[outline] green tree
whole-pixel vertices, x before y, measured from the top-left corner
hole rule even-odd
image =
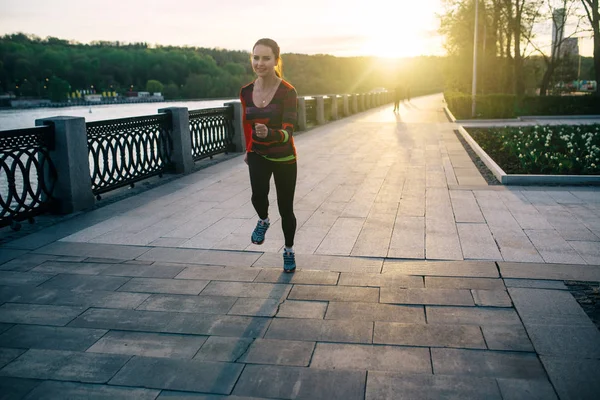
[[[162,93],[164,88],[164,86],[160,81],[156,80],[148,80],[147,84],[146,85],[146,91],[152,93]]]
[[[68,93],[70,93],[71,87],[68,82],[60,78],[56,77],[52,77],[49,81],[48,89],[50,100],[54,102],[58,102],[65,101],[67,98]]]

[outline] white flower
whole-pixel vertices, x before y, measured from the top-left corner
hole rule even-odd
[[[563,164],[561,163],[559,163],[559,167],[562,167]]]

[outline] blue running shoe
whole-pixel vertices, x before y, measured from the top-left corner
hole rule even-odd
[[[295,255],[294,252],[284,251],[283,256],[284,264],[283,268],[285,273],[291,273],[295,271],[296,267],[295,259]]]
[[[270,226],[270,223],[259,220],[254,231],[253,232],[251,238],[252,243],[259,245],[261,245],[264,241],[266,232]]]

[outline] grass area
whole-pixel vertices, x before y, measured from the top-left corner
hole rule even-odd
[[[495,128],[471,128],[467,129],[470,135],[489,156],[508,174],[582,175],[600,175],[600,124],[592,125],[507,127]]]

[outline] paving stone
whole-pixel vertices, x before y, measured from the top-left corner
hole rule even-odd
[[[225,296],[240,297],[270,298],[273,299],[282,299],[286,297],[291,289],[291,285],[280,284],[260,283],[234,282],[227,282],[211,281],[202,292],[201,295]]]
[[[336,272],[324,271],[319,271],[299,270],[292,274],[286,273],[280,270],[272,269],[262,269],[255,282],[279,283],[294,284],[325,285],[336,285],[340,274]]]
[[[132,277],[159,278],[173,278],[186,268],[184,267],[179,267],[155,265],[136,265],[116,264],[105,269],[99,274],[104,275]]]
[[[497,278],[499,275],[494,262],[488,261],[394,261],[385,260],[383,267],[382,273],[394,272],[409,275],[434,276],[459,277],[482,277]]]
[[[130,356],[106,354],[96,354],[67,351],[35,349],[30,349],[16,360],[3,368],[0,374],[7,376],[27,378],[61,380],[94,383],[105,383],[129,360]]]
[[[540,355],[582,359],[587,358],[593,358],[600,359],[600,331],[591,323],[587,326],[571,326],[566,324],[558,325],[543,325],[531,324],[524,320],[525,326],[537,353]]]
[[[484,326],[491,325],[520,325],[521,321],[514,309],[489,308],[477,307],[444,307],[426,306],[427,323],[432,324],[459,324]]]
[[[306,301],[285,300],[279,307],[276,317],[289,318],[323,319],[328,306],[328,302]]]
[[[308,366],[315,346],[315,342],[265,339],[256,339],[245,354],[239,360],[239,362],[254,364],[269,364],[295,366]]]
[[[120,387],[105,385],[75,383],[71,382],[44,381],[35,388],[25,399],[30,400],[36,399],[43,400],[49,400],[61,398],[64,399],[71,399],[84,398],[90,400],[154,400],[161,391],[155,390],[139,388]]]
[[[473,298],[469,290],[457,289],[402,289],[383,287],[381,290],[380,303],[411,304],[438,305],[458,305],[469,306],[474,305]]]
[[[2,333],[14,326],[14,324],[12,324],[0,323],[0,333]]]
[[[553,388],[549,381],[545,380],[534,380],[512,379],[497,379],[498,384],[503,398],[505,400],[558,400]]]
[[[202,336],[165,334],[155,333],[127,332],[110,331],[86,351],[93,353],[101,353],[124,354],[151,357],[186,358],[191,359],[205,342],[208,337]]]
[[[321,370],[310,368],[279,366],[248,365],[244,370],[232,394],[249,396],[290,399],[305,399],[356,400],[363,399],[366,380],[366,371],[360,371]]]
[[[135,356],[108,382],[113,385],[119,385],[138,386],[151,388],[203,392],[209,392],[219,394],[229,394],[243,369],[243,365],[228,363],[217,363],[194,360],[178,360],[162,358],[139,357]]]
[[[104,335],[108,331],[100,329],[72,328],[68,327],[57,327],[39,326],[17,325],[0,335],[0,346],[7,347],[48,349],[61,350],[84,351],[88,348]]]
[[[584,317],[585,313],[571,294],[567,291],[562,291],[539,289],[517,288],[508,288],[510,295],[520,315],[525,319],[525,315],[529,316],[560,315],[568,315]]]
[[[62,256],[89,257],[119,258],[132,260],[149,251],[147,247],[139,246],[105,244],[85,243],[80,242],[75,243],[59,241],[55,241],[34,251],[37,253]]]
[[[330,302],[327,311],[325,319],[340,320],[386,321],[412,323],[425,323],[424,307],[420,306],[403,306],[386,304],[372,303],[346,302]]]
[[[109,291],[79,291],[77,292],[64,289],[54,289],[32,288],[26,291],[13,291],[7,301],[13,302],[43,304],[59,305],[70,306],[108,308],[116,308],[131,309],[136,307],[149,297],[149,294],[133,293],[124,293]],[[0,288],[0,298],[3,292]]]
[[[271,319],[262,317],[233,316],[227,315],[193,314],[179,314],[174,317],[165,328],[165,332],[223,336],[244,337],[250,337],[254,338],[263,336],[269,325]]]
[[[79,327],[118,330],[151,331],[163,331],[169,323],[177,314],[170,312],[147,311],[110,309],[89,309],[70,323],[69,327]]]
[[[19,286],[23,285],[32,286],[36,286],[48,280],[54,276],[50,274],[45,274],[33,272],[5,271],[0,271],[0,284],[8,286]]]
[[[233,297],[217,296],[172,295],[152,295],[142,304],[136,310],[159,311],[167,311],[193,313],[222,314],[226,314],[236,302],[237,298]]]
[[[315,270],[341,272],[374,273],[380,273],[383,262],[383,259],[369,258],[345,257],[322,255],[315,255],[298,253],[296,256],[297,271],[304,269]],[[253,267],[272,268],[281,268],[282,258],[281,254],[275,253],[264,253],[257,262],[254,263]]]
[[[423,288],[423,278],[419,276],[412,276],[399,274],[395,273],[375,274],[370,273],[366,274],[350,273],[341,273],[338,285],[343,286],[354,286],[383,287],[412,288]]]
[[[21,349],[5,348],[0,348],[0,368],[4,367],[6,365],[11,362],[25,352],[26,350]]]
[[[586,265],[560,264],[533,264],[499,262],[498,265],[503,278],[517,278],[536,279],[559,280],[600,281],[600,266]]]
[[[598,372],[600,369],[600,360],[580,359],[566,359],[562,357],[557,357],[539,356],[560,399],[573,400],[577,399],[586,400],[590,400],[597,399],[600,388],[600,381],[598,378]]]
[[[453,375],[465,375],[483,377],[508,378],[531,379],[546,379],[546,374],[536,354],[524,353],[498,352],[475,350],[431,348],[431,353],[434,374]]]
[[[167,391],[163,390],[156,400],[225,400],[267,400],[263,398],[240,396],[226,396],[218,395],[202,394],[186,392]]]
[[[512,303],[507,291],[505,290],[472,290],[472,295],[476,305],[478,306],[501,307],[511,307]]]
[[[126,283],[131,278],[122,277],[102,276],[76,275],[60,274],[40,285],[41,288],[50,289],[66,289],[75,291],[96,290],[101,290],[112,291],[116,290]]]
[[[84,307],[55,306],[51,305],[16,304],[17,303],[5,303],[0,308],[0,321],[3,322],[29,324],[34,324],[60,326],[66,325],[84,311]]]
[[[261,255],[256,253],[215,250],[207,250],[176,248],[163,248],[152,248],[148,250],[142,255],[134,257],[139,260],[162,262],[175,262],[193,264],[200,264],[241,267],[250,267]]]
[[[176,276],[176,279],[197,279],[201,280],[244,281],[251,282],[255,280],[261,270],[257,268],[247,267],[232,267],[210,266],[189,266]]]
[[[523,279],[513,279],[505,278],[504,281],[507,288],[510,287],[530,288],[545,289],[566,290],[568,289],[565,284],[561,281],[545,280]]]
[[[292,289],[288,297],[289,299],[300,300],[342,301],[355,302],[379,302],[379,289],[375,288],[340,286],[301,285],[295,285]]]
[[[422,216],[412,216],[402,215],[402,200],[400,204],[400,209],[397,215],[389,246],[387,257],[421,259],[425,259],[425,218]]]
[[[3,248],[0,254],[0,270],[28,271],[46,261],[57,257],[57,256],[36,254],[26,254],[26,252],[22,250],[16,250]]]
[[[31,270],[34,272],[50,274],[64,274],[87,275],[98,275],[103,271],[113,266],[113,264],[84,262],[60,262],[53,260],[47,261]]]
[[[497,385],[494,379],[470,377],[447,376],[426,374],[416,375],[405,375],[389,372],[369,371],[367,381],[366,400],[381,400],[394,399],[401,400],[424,399],[462,399],[501,400],[502,398]]]
[[[380,344],[391,344],[411,346],[446,347],[477,348],[482,349],[486,348],[484,340],[480,328],[473,326],[434,325],[424,324],[409,324],[390,322],[375,322],[373,342]]]
[[[539,230],[523,230],[527,235],[546,263],[561,263],[586,264],[583,258],[570,246],[568,242],[563,239],[555,229],[541,229]]]
[[[460,243],[464,259],[493,260],[503,260],[497,245],[486,223],[457,223],[456,225],[460,239]]]
[[[525,330],[522,325],[503,325],[497,326],[489,325],[487,326],[482,326],[483,334],[488,347],[491,350],[519,351],[530,352],[535,351]]]
[[[209,361],[235,362],[238,358],[244,354],[252,343],[254,339],[228,337],[210,336],[195,356],[194,359]]]
[[[2,395],[2,399],[5,400],[22,399],[38,385],[41,384],[39,380],[28,379],[7,377],[0,377],[0,392]],[[35,397],[29,397],[30,400],[37,398]]]
[[[468,289],[491,290],[505,290],[504,282],[500,279],[484,278],[457,278],[445,277],[425,276],[425,288],[450,289]]]
[[[94,263],[100,263],[117,264],[121,264],[127,262],[133,261],[135,260],[131,260],[119,258],[115,258],[95,257],[90,257],[85,259],[85,262]]]
[[[368,321],[325,320],[293,319],[286,319],[282,318],[273,320],[264,338],[272,339],[291,340],[320,341],[344,342],[353,343],[372,343],[373,323]]]
[[[328,343],[317,343],[311,363],[311,368],[351,370],[355,369],[364,370],[393,371],[407,373],[431,373],[431,366],[429,349],[425,348],[414,348],[391,346],[365,345],[342,344]]]
[[[197,295],[208,285],[209,281],[195,280],[161,279],[155,278],[131,278],[128,282],[119,288],[119,291],[128,292],[158,293],[177,294],[182,294]]]
[[[227,314],[232,315],[262,316],[269,317],[273,317],[277,312],[280,302],[278,299],[243,298],[239,298]]]

